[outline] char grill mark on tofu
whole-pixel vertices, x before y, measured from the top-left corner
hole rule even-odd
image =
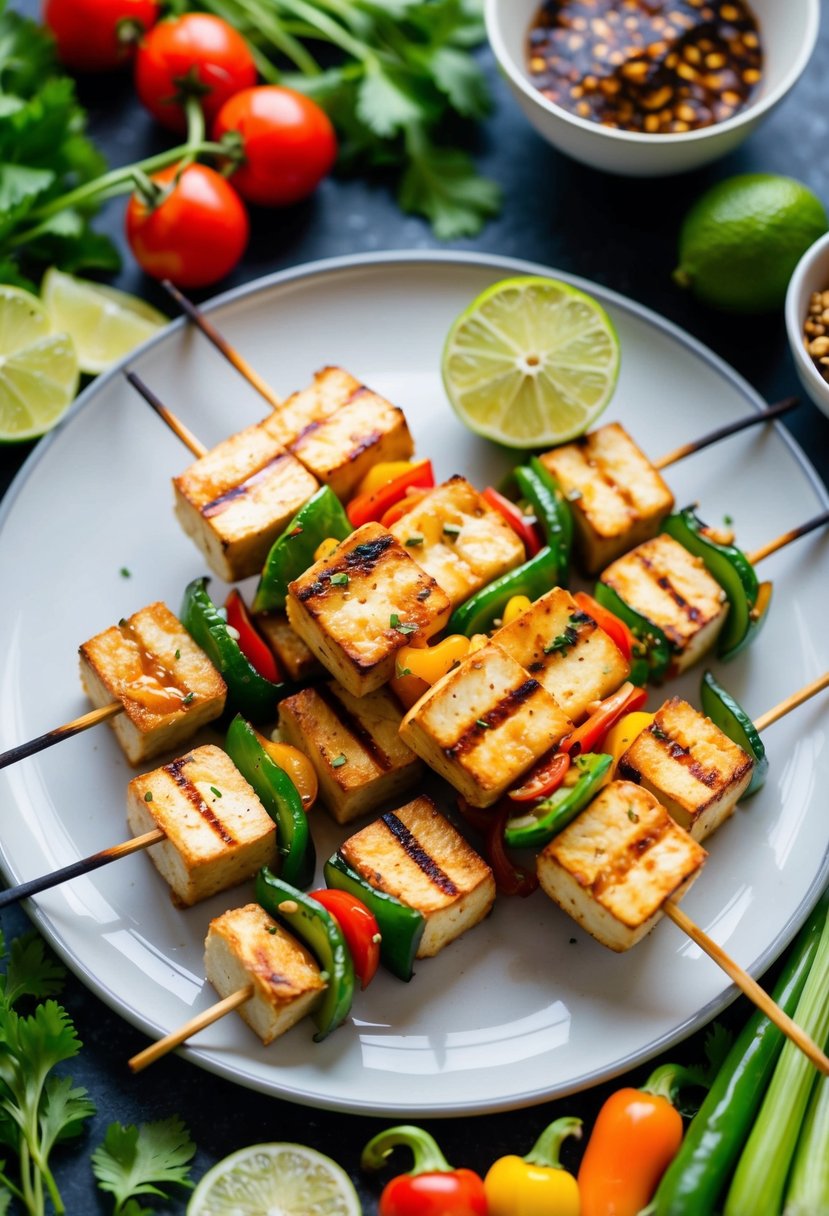
[[[315,686],[315,692],[327,706],[346,730],[370,757],[380,771],[387,772],[394,767],[394,762],[382,748],[372,733],[358,719],[350,710],[330,685],[323,683]]]
[[[302,604],[307,604],[309,600],[323,596],[332,589],[331,578],[343,573],[369,579],[382,557],[394,544],[394,538],[390,533],[374,537],[372,540],[360,544],[343,555],[341,561],[334,566],[321,570],[318,578],[311,584],[301,588],[296,594]]]
[[[394,812],[389,812],[382,816],[382,820],[406,854],[441,892],[449,897],[459,895],[459,890],[455,883],[443,870],[437,862],[420,843],[411,831]]]
[[[349,401],[354,392],[360,387],[360,382],[342,368],[328,366],[314,373],[313,382],[306,388],[295,392],[280,405],[265,422],[268,431],[278,443],[288,447],[319,426],[324,420]]]
[[[446,755],[456,758],[473,749],[480,743],[486,731],[495,729],[503,723],[509,720],[519,707],[529,700],[541,687],[537,680],[531,677],[518,686],[508,691],[495,706],[487,710],[459,736],[453,744],[445,749]]]
[[[195,784],[189,779],[184,770],[192,759],[191,755],[178,759],[164,766],[164,771],[166,771],[190,803],[196,812],[208,826],[212,828],[221,841],[229,846],[237,843],[235,838],[228,830],[226,826],[207,804]]]
[[[227,509],[238,499],[248,494],[274,471],[277,466],[292,458],[286,451],[277,455],[271,459],[261,468],[237,485],[232,487],[215,498],[200,507],[200,511],[204,518],[210,519],[220,514]]]

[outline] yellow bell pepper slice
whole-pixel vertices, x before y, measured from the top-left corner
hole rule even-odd
[[[624,715],[608,732],[603,743],[602,750],[613,757],[613,763],[610,776],[614,776],[620,759],[624,753],[641,733],[653,722],[655,715],[644,711],[637,711]]]

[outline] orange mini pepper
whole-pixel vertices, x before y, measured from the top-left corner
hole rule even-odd
[[[691,1083],[692,1077],[687,1071],[670,1064],[657,1068],[641,1089],[625,1088],[613,1093],[601,1107],[585,1150],[578,1174],[582,1216],[636,1216],[652,1199],[662,1175],[679,1149],[683,1134],[683,1119],[673,1104],[673,1098],[681,1083]]]

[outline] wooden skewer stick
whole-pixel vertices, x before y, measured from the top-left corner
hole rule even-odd
[[[748,561],[753,565],[799,538],[815,530],[829,522],[829,510],[826,510],[813,518],[783,534],[759,548],[752,553],[746,555]]]
[[[139,1072],[178,1046],[194,1034],[222,1018],[225,1014],[234,1010],[251,998],[254,994],[253,984],[248,984],[194,1017],[177,1029],[134,1056],[127,1063],[133,1073]]]
[[[0,770],[22,759],[48,748],[61,741],[113,717],[123,711],[121,702],[114,702],[106,706],[93,710],[49,731],[30,741],[12,748],[0,754]]]
[[[156,828],[142,835],[83,858],[39,878],[32,879],[19,885],[0,892],[0,909],[58,885],[68,880],[90,872],[120,858],[149,847],[166,839],[166,833]]]
[[[757,1008],[793,1042],[823,1074],[829,1075],[829,1059],[819,1047],[773,1000],[757,982],[716,943],[671,899],[663,905],[664,914],[706,953],[732,980]]]
[[[724,438],[744,430],[779,417],[796,407],[799,403],[799,398],[791,396],[765,409],[743,417],[733,422],[711,431],[697,439],[678,447],[652,463],[655,468],[660,471],[696,452],[700,451]]]
[[[761,732],[767,727],[821,691],[829,687],[829,671],[822,675],[785,699],[756,719],[754,723],[756,729]]]
[[[124,375],[128,381],[177,436],[185,444],[195,457],[200,458],[207,454],[208,450],[192,433],[162,402],[138,375],[131,370],[127,370]]]
[[[273,410],[283,404],[273,389],[248,362],[223,336],[212,324],[201,310],[190,300],[169,280],[162,280],[162,285],[188,317],[201,331],[216,348],[268,403]]]

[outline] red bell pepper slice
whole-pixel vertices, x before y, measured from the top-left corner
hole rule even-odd
[[[242,652],[259,674],[273,683],[281,682],[281,675],[275,657],[252,623],[247,607],[238,590],[234,589],[230,592],[224,606],[227,614],[227,624],[238,633],[238,644]]]
[[[529,896],[538,886],[537,873],[512,861],[507,852],[504,836],[507,821],[516,811],[507,797],[494,807],[485,809],[473,807],[463,798],[459,796],[457,803],[461,815],[475,829],[483,834],[485,841],[484,852],[492,870],[498,892],[503,895],[517,895],[523,898]]]
[[[409,487],[403,497],[389,508],[383,515],[380,521],[382,526],[387,529],[408,513],[412,508],[419,501],[428,493],[428,489]]]
[[[344,890],[332,888],[324,888],[310,893],[312,898],[323,905],[339,925],[351,954],[355,972],[361,983],[361,987],[365,989],[377,971],[380,958],[380,942],[381,936],[378,923],[374,915],[362,901]]]
[[[434,476],[431,461],[425,460],[373,492],[357,495],[347,506],[346,513],[350,522],[355,529],[369,522],[379,522],[390,508],[402,498],[410,487],[430,488],[434,487]]]
[[[596,710],[578,727],[561,741],[559,745],[560,750],[567,752],[573,757],[586,752],[596,751],[608,730],[624,715],[640,709],[647,701],[647,690],[626,681],[618,690],[601,702]]]
[[[581,609],[594,619],[599,627],[608,634],[627,662],[631,662],[635,640],[634,636],[628,625],[597,601],[594,597],[583,591],[579,591],[574,594],[574,599]]]
[[[521,540],[525,547],[527,558],[535,556],[543,546],[544,542],[534,521],[529,517],[525,516],[518,506],[492,487],[488,487],[482,492],[482,496],[489,506],[498,512]]]
[[[547,797],[560,787],[570,767],[571,758],[568,752],[557,751],[553,756],[542,760],[520,786],[508,791],[508,797],[514,802],[528,802]]]

